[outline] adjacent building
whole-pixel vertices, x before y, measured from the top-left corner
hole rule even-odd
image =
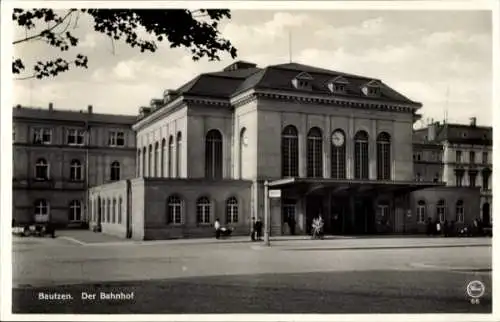
[[[430,190],[421,192],[421,205],[430,205],[425,199],[435,199],[435,203],[431,203],[431,207],[438,207],[438,202],[442,209],[440,217],[449,220],[461,222],[465,216],[480,220],[486,224],[492,224],[491,208],[492,200],[492,127],[477,126],[475,118],[471,118],[469,124],[452,124],[444,122],[432,122],[428,125],[414,132],[414,146],[413,157],[415,165],[415,180],[440,180],[446,183],[446,190],[462,191],[462,193],[448,194],[448,198],[442,193],[435,193]],[[468,203],[466,199],[470,199]]]
[[[60,226],[80,226],[87,221],[87,188],[135,177],[135,154],[136,138],[131,126],[138,118],[134,116],[115,115],[94,113],[91,105],[84,111],[68,111],[55,109],[52,103],[46,108],[31,108],[18,105],[13,110],[13,218],[18,224],[51,221]]]

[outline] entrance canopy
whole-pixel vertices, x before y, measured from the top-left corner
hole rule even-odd
[[[269,189],[280,189],[286,191],[307,195],[321,192],[326,190],[336,194],[369,194],[374,193],[381,194],[390,193],[405,194],[414,191],[429,188],[446,186],[441,181],[440,183],[419,181],[393,181],[371,180],[342,179],[320,178],[286,178],[268,182]]]

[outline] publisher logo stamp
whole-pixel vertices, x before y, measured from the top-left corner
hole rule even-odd
[[[479,299],[484,295],[485,291],[485,285],[481,281],[475,280],[470,282],[469,282],[466,289],[467,294],[470,298],[471,303],[474,304],[479,304]]]

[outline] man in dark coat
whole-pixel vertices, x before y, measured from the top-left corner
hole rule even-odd
[[[263,224],[260,218],[258,218],[255,224],[256,236],[257,234],[257,240],[261,240]]]

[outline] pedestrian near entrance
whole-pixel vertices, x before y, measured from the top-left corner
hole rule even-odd
[[[295,235],[295,227],[296,223],[295,221],[295,217],[294,215],[290,215],[288,219],[288,223],[290,231],[291,236],[292,235]]]
[[[255,227],[257,238],[257,240],[261,240],[262,234],[263,223],[262,222],[260,218],[260,216],[255,223]]]
[[[250,234],[251,238],[251,241],[255,241],[256,240],[255,235],[256,237],[256,222],[254,217],[252,217],[251,236]]]
[[[436,235],[440,235],[441,231],[441,223],[438,221],[436,221]]]
[[[216,239],[219,239],[220,237],[221,232],[220,230],[221,226],[218,218],[217,218],[214,223],[215,233]]]

